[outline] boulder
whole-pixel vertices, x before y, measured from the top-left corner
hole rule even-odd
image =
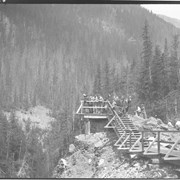
[[[102,166],[100,165],[104,164],[104,159],[100,159],[98,163],[98,166]]]
[[[180,129],[180,121],[177,121],[175,125],[176,128],[179,129]]]
[[[74,144],[70,144],[69,147],[69,152],[72,153],[75,151],[75,147]]]
[[[171,122],[168,122],[168,126],[170,127],[174,127]]]
[[[61,166],[65,168],[66,166],[67,168],[67,161],[65,159],[61,158],[60,161]]]

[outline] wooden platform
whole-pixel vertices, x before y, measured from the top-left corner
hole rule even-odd
[[[173,164],[180,165],[180,138],[178,134],[177,135],[177,139],[172,139],[164,141],[162,137],[164,132],[167,134],[174,133],[180,133],[180,131],[156,131],[158,130],[152,131],[149,130],[145,131],[141,131],[136,128],[131,120],[128,116],[119,116],[118,112],[113,107],[109,101],[104,101],[99,107],[97,102],[89,101],[91,103],[86,105],[82,100],[81,104],[76,114],[82,116],[80,117],[84,119],[103,120],[108,120],[107,124],[103,127],[108,128],[113,128],[116,134],[118,139],[114,145],[120,150],[126,150],[127,153],[136,153],[141,155],[139,156],[145,156],[148,158],[157,158],[160,160]],[[149,138],[149,133],[153,134]],[[88,121],[83,121],[86,122]]]
[[[98,119],[96,120],[101,119],[106,119],[109,117],[107,115],[99,114],[86,114],[85,113],[84,118],[93,119]]]

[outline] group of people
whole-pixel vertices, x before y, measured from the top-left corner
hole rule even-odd
[[[126,98],[123,96],[120,98],[118,96],[114,96],[112,101],[112,105],[115,110],[117,111],[119,116],[125,115],[128,111],[131,105],[131,96],[130,96]]]
[[[123,96],[119,97],[115,94],[110,94],[105,98],[104,98],[99,94],[92,96],[94,95],[89,95],[83,94],[83,107],[84,105],[83,111],[86,113],[102,114],[106,114],[108,110],[107,102],[106,104],[105,101],[107,100],[112,104],[112,108],[117,112],[120,117],[127,114],[128,111],[131,106],[132,97],[131,96],[125,97]],[[134,111],[135,115],[143,117],[145,120],[147,117],[147,116],[144,104],[139,105],[141,106],[137,106],[137,108],[135,112]],[[88,108],[85,108],[86,107]]]
[[[106,113],[107,107],[102,96],[101,95],[97,95],[93,96],[92,95],[88,96],[85,94],[83,94],[83,96],[84,104],[82,105],[87,106],[91,108],[87,108],[83,109],[85,110],[85,112],[89,113],[93,113],[97,114]],[[94,107],[96,108],[93,108]]]
[[[85,94],[83,94],[83,98],[84,104],[82,105],[87,106],[91,108],[84,108],[84,111],[88,113],[96,113],[98,114],[103,113],[107,113],[107,104],[105,103],[104,99],[101,95],[89,96]],[[117,95],[108,95],[108,96],[105,100],[109,100],[113,107],[113,109],[117,111],[120,116],[127,113],[131,104],[131,96],[130,96],[126,98],[122,96],[120,99]]]

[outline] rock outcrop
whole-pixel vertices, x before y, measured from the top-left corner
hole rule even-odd
[[[98,133],[87,135],[82,134],[77,136],[74,144],[75,148],[74,153],[64,158],[67,163],[66,168],[62,169],[60,160],[53,173],[53,178],[153,178],[164,178],[166,177],[175,178],[177,177],[172,170],[168,166],[161,168],[158,166],[149,162],[150,161],[137,157],[139,156],[135,156],[131,160],[129,156],[126,156],[116,149],[114,150],[110,140],[104,132],[102,133]]]

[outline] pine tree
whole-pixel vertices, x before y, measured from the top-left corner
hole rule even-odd
[[[9,126],[8,122],[6,118],[0,110],[0,145],[1,143],[0,150],[0,155],[2,159],[6,159],[7,148],[7,144],[8,134]]]
[[[9,155],[14,157],[12,159],[16,161],[19,157],[19,153],[22,139],[23,139],[23,132],[20,126],[19,126],[16,118],[14,112],[12,112],[10,118],[10,130],[9,145]]]
[[[115,74],[114,83],[114,92],[118,95],[120,95],[120,77],[118,73]]]
[[[120,85],[120,92],[121,96],[126,96],[127,94],[127,82],[128,84],[127,77],[128,79],[127,74],[128,76],[127,71],[127,67],[123,67],[121,73],[119,85]]]
[[[170,60],[168,46],[167,39],[165,39],[164,50],[163,55],[162,53],[162,57],[164,64],[164,75],[163,73],[164,77],[164,83],[163,81],[164,85],[164,88],[163,93],[164,91],[164,96],[165,96],[169,93],[171,86],[170,74],[171,74],[170,64]]]
[[[152,94],[152,99],[154,100],[158,100],[162,98],[163,96],[162,91],[161,91],[162,89],[162,85],[164,84],[160,83],[163,81],[164,67],[163,60],[161,54],[160,48],[161,47],[157,46],[155,47],[155,51],[152,63],[152,82],[151,86]]]
[[[97,69],[94,81],[93,94],[101,94],[102,93],[102,89],[101,74],[101,68],[99,63],[97,66]]]
[[[145,25],[143,29],[143,35],[142,33],[143,43],[142,59],[141,70],[138,85],[138,89],[137,87],[139,98],[142,102],[147,101],[151,102],[151,91],[150,93],[152,80],[151,73],[151,68],[152,54],[152,45],[149,34],[149,26],[147,21],[145,21]]]
[[[111,90],[110,75],[110,69],[108,61],[105,61],[104,72],[104,77],[103,90],[103,94],[106,99],[108,96],[108,94],[111,94]]]
[[[116,72],[116,69],[114,65],[110,70],[110,91],[111,93],[115,92],[115,88],[116,84],[115,85],[116,81],[115,83]]]
[[[178,55],[179,38],[179,35],[174,35],[173,38],[171,53],[171,61],[170,65],[171,69],[171,73],[170,77],[171,83],[171,90],[173,90],[177,89],[178,85],[179,77],[179,70]]]

